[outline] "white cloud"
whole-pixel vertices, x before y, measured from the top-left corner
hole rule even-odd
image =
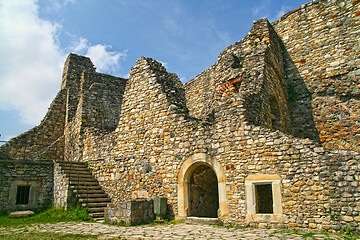
[[[91,46],[88,48],[86,56],[90,57],[90,58],[99,72],[111,73],[116,71],[119,67],[119,63],[120,59],[125,59],[126,55],[127,55],[126,50],[122,52],[110,51],[111,47],[110,45],[106,45],[96,44],[98,45]]]
[[[76,0],[46,0],[47,2],[46,8],[45,10],[49,12],[56,12],[60,10],[62,8],[68,5],[69,4],[75,4]]]
[[[157,61],[162,64],[162,66],[166,68],[167,69],[168,68],[167,63],[168,62],[161,61]]]
[[[282,5],[281,8],[276,14],[274,18],[273,20],[272,18],[272,21],[276,21],[277,20],[281,17],[286,13],[291,10],[291,7],[284,5]]]
[[[18,112],[23,123],[33,125],[39,124],[40,120],[44,117],[51,102],[60,88],[63,64],[64,64],[68,50],[61,49],[57,37],[62,27],[60,24],[54,23],[40,18],[38,10],[37,0],[1,0],[0,7],[0,109],[13,110]],[[89,56],[100,71],[108,72],[117,70],[119,66],[119,60],[126,56],[126,51],[120,52],[110,51],[111,46],[98,44],[93,46],[84,38],[78,37],[78,44],[69,50],[76,51],[83,51]],[[64,4],[74,2],[67,0]],[[58,1],[54,1],[55,6]]]
[[[115,73],[119,70],[120,66],[120,60],[125,60],[127,54],[127,50],[120,52],[114,51],[110,51],[112,45],[105,45],[101,44],[91,45],[87,39],[79,37],[73,45],[72,50],[74,52],[81,55],[84,55],[90,58],[94,64],[98,72],[110,73],[111,74]]]
[[[79,42],[75,42],[74,45],[75,46],[72,46],[73,51],[76,52],[82,52],[89,48],[89,44],[87,39],[81,37],[77,39],[75,39]]]
[[[38,17],[38,12],[36,1],[8,0],[3,0],[0,5],[0,47],[0,108],[5,109],[15,109],[19,111],[22,122],[30,124],[38,124],[46,111],[49,103],[59,89],[62,64],[66,57],[61,53],[57,44],[56,33],[59,29],[59,25],[43,20]]]
[[[268,11],[270,4],[270,0],[262,0],[262,1],[257,3],[256,7],[255,7],[251,9],[253,15],[257,17],[261,16],[266,16],[268,15]],[[260,17],[262,18],[264,17]]]
[[[257,6],[251,9],[253,15],[258,19],[264,18],[266,17],[271,22],[278,20],[279,18],[292,9],[292,8],[286,5],[282,5],[280,9],[274,14],[272,14],[273,10],[275,13],[276,9],[272,10],[271,9],[275,7],[277,8],[277,6],[272,3],[271,0],[262,0]]]

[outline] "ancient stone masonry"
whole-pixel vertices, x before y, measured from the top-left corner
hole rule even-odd
[[[294,122],[295,135],[299,137],[308,137],[315,140],[319,140],[328,148],[349,148],[360,151],[359,139],[360,133],[360,112],[359,105],[360,87],[359,83],[360,67],[359,47],[360,5],[357,1],[314,1],[300,7],[285,15],[273,24],[276,31],[283,40],[287,53],[288,58],[286,66],[287,79],[293,84],[292,94],[294,98],[291,102]]]
[[[113,221],[139,221],[153,219],[151,198],[167,198],[168,215],[183,219],[210,217],[231,224],[261,226],[275,225],[320,229],[339,229],[347,227],[360,231],[359,144],[359,49],[360,19],[359,1],[312,1],[287,14],[271,25],[266,19],[257,20],[245,38],[223,50],[214,65],[183,85],[176,74],[168,73],[164,67],[153,59],[141,57],[131,69],[129,79],[118,78],[96,72],[89,58],[70,54],[65,64],[61,90],[51,106],[48,114],[40,126],[24,134],[30,146],[35,146],[39,141],[46,147],[33,148],[30,157],[54,159],[81,162],[89,167],[93,175],[111,200],[104,217]],[[67,180],[55,164],[56,203],[67,204]],[[21,135],[0,148],[5,157],[17,157],[24,148]],[[62,120],[57,123],[52,117],[55,112]],[[45,137],[53,128],[55,136]],[[145,200],[133,198],[139,195],[147,196]],[[55,155],[55,149],[60,149],[60,155]]]
[[[6,211],[4,212],[23,210],[35,210],[40,208],[49,206],[52,201],[53,171],[53,165],[51,161],[12,160],[0,160],[0,212]],[[20,195],[19,188],[23,190]]]

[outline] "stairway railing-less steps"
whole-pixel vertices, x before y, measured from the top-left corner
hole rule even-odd
[[[99,221],[104,221],[104,211],[107,206],[111,201],[98,182],[91,173],[86,164],[81,162],[57,161],[62,171],[69,180],[69,186],[72,191],[76,197],[77,201],[81,204],[82,207],[86,207],[89,214],[94,220]]]

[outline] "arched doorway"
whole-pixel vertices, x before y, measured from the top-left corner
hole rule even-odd
[[[178,176],[178,212],[177,216],[181,219],[191,216],[198,216],[217,217],[221,219],[224,219],[228,217],[228,212],[226,186],[226,180],[225,173],[220,163],[216,160],[204,153],[198,153],[190,157],[181,165]],[[196,204],[194,206],[190,200],[203,202],[207,206],[212,206],[212,212],[205,212],[201,207],[197,209]],[[209,184],[203,183],[202,176],[212,182],[212,190],[208,190]],[[207,197],[201,199],[201,194],[208,195]],[[208,174],[213,175],[211,176],[204,177]],[[206,191],[200,190],[205,188]],[[217,187],[217,195],[215,192]],[[204,211],[206,214],[203,215]]]
[[[219,205],[218,188],[218,184],[217,177],[214,171],[206,164],[201,164],[194,169],[190,176],[190,181],[189,208],[189,216],[217,218]]]

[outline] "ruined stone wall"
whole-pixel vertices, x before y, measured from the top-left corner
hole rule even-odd
[[[81,80],[84,71],[91,72],[96,72],[90,59],[86,57],[80,56],[74,54],[70,54],[67,59],[65,63],[64,68],[61,88],[67,90],[66,111],[65,127],[64,132],[65,143],[64,156],[64,160],[69,161],[75,161],[81,159],[81,151],[82,147],[78,140],[81,138],[81,126],[82,104],[80,103],[81,91]]]
[[[58,160],[64,158],[64,148],[67,148],[70,139],[69,135],[71,132],[68,125],[71,125],[76,112],[80,94],[80,79],[82,72],[86,69],[89,71],[95,71],[89,58],[78,56],[74,54],[70,54],[65,62],[61,89],[51,104],[46,115],[40,124],[34,128],[12,139],[0,148],[0,156],[3,158],[30,159],[45,159]]]
[[[214,157],[225,163],[228,193],[229,217],[227,221],[243,225],[249,224],[247,218],[245,182],[245,178],[252,174],[275,174],[281,177],[281,189],[283,213],[286,217],[282,225],[286,226],[325,229],[339,229],[349,227],[359,230],[359,207],[357,203],[359,199],[358,181],[359,175],[359,166],[360,154],[350,151],[330,151],[307,139],[297,139],[279,132],[273,132],[267,129],[251,125],[242,125],[239,130],[233,133],[233,138],[240,140],[229,142],[225,153],[231,153],[218,155]],[[251,226],[259,223],[250,222]],[[225,143],[219,140],[220,145]]]
[[[0,148],[0,158],[23,159],[38,159],[40,160],[45,159],[49,160],[62,159],[63,155],[64,141],[62,137],[64,132],[65,118],[65,103],[67,94],[65,90],[61,90],[57,95],[51,104],[48,112],[40,124],[32,129],[12,139]]]
[[[179,167],[183,152],[191,152],[195,150],[187,147],[189,143],[190,128],[195,120],[186,115],[187,111],[185,104],[184,92],[181,82],[175,74],[167,73],[162,65],[151,59],[142,57],[137,61],[137,65],[132,68],[124,94],[119,124],[115,132],[99,136],[89,130],[85,133],[84,160],[88,162],[89,166],[99,182],[115,203],[130,200],[131,192],[146,189],[151,197],[159,196],[169,197],[173,206],[176,202],[176,178],[175,169]]]
[[[359,77],[360,66],[359,53],[360,7],[359,1],[351,0],[339,1],[322,0],[309,2],[285,15],[273,24],[276,31],[284,42],[288,56],[286,67],[287,79],[293,83],[291,89],[294,134],[299,137],[308,137],[315,140],[319,140],[328,148],[349,148],[360,151],[359,131],[360,105],[359,98],[360,94]]]
[[[84,71],[95,72],[95,69],[91,60],[87,57],[80,56],[75,54],[69,54],[69,55],[65,62],[64,67],[62,79],[61,89],[67,89],[68,93],[67,100],[67,109],[66,122],[68,123],[72,121],[76,113],[80,96],[80,92],[81,76]]]
[[[121,110],[122,99],[126,83],[126,79],[119,78],[104,74],[89,72],[85,72],[82,78],[81,85],[82,96],[81,97],[81,121],[82,127],[93,127],[105,132],[110,132],[115,130],[118,124]]]
[[[59,163],[54,163],[54,175],[53,196],[53,202],[54,206],[61,208],[65,207],[65,209],[69,206],[71,206],[71,201],[70,203],[71,197],[72,191],[71,191],[69,183],[69,179],[61,170],[61,166],[60,168]]]
[[[53,163],[48,161],[18,160],[10,160],[0,159],[0,211],[4,211],[6,212],[20,210],[34,210],[45,206],[49,206],[52,202],[53,180]],[[30,186],[30,195],[28,204],[16,204],[17,186]]]
[[[52,147],[65,143],[65,160],[85,161],[115,206],[130,200],[132,192],[146,190],[150,199],[156,196],[168,198],[169,215],[178,215],[181,210],[180,187],[190,179],[179,179],[184,165],[193,164],[198,160],[194,156],[203,156],[208,162],[196,162],[189,171],[193,171],[202,164],[210,167],[218,174],[220,217],[224,222],[245,225],[278,224],[294,227],[306,227],[318,229],[340,229],[347,226],[360,231],[359,185],[359,153],[348,150],[330,150],[321,145],[318,140],[328,147],[350,147],[356,150],[358,146],[358,98],[357,93],[358,67],[358,40],[354,37],[358,28],[358,1],[313,1],[286,15],[274,25],[285,45],[265,18],[255,22],[248,35],[242,40],[222,51],[214,65],[183,86],[176,74],[168,73],[161,64],[150,58],[141,57],[132,69],[128,81],[95,72],[90,59],[71,54],[65,65],[59,104],[65,106],[59,110],[63,117],[63,130],[65,134],[50,142]],[[249,214],[247,178],[259,176],[272,176],[279,181],[276,202],[280,199],[279,212],[270,216],[256,216]],[[55,189],[60,192],[58,203],[66,201],[66,183],[56,168],[56,180]],[[313,140],[302,138],[295,137],[309,137]]]
[[[79,89],[77,89],[79,96],[78,107],[77,105],[75,116],[72,121],[68,122],[67,126],[66,135],[67,142],[65,154],[65,159],[69,161],[82,161],[82,153],[84,146],[83,138],[82,137],[86,128],[91,129],[99,134],[104,134],[115,130],[118,124],[121,111],[122,99],[126,83],[126,79],[119,78],[104,74],[98,73],[91,71],[85,71],[81,74]]]
[[[187,101],[187,105],[190,111],[190,115],[203,119],[208,119],[213,112],[219,100],[225,96],[229,96],[235,92],[240,92],[244,99],[246,111],[246,120],[254,124],[280,130],[284,132],[291,132],[291,118],[288,103],[288,98],[284,76],[283,49],[281,41],[266,18],[255,22],[249,33],[240,41],[221,52],[215,64],[192,80],[185,84]]]

